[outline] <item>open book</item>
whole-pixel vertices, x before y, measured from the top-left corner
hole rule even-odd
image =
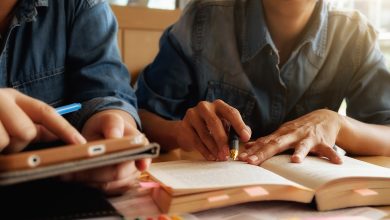
[[[311,203],[314,199],[318,210],[329,210],[348,207],[372,205],[390,205],[390,169],[371,164],[348,157],[343,157],[343,165],[332,164],[328,160],[316,157],[308,157],[301,163],[290,163],[290,155],[280,155],[267,160],[260,167],[237,161],[218,162],[196,161],[177,161],[157,163],[153,164],[148,172],[152,180],[160,183],[161,187],[154,189],[153,198],[163,213],[174,213],[193,212],[230,205],[253,201],[264,201],[269,200],[292,201],[306,203]]]

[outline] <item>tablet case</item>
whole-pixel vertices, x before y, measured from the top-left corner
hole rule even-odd
[[[42,178],[54,176],[67,173],[94,168],[118,163],[130,160],[134,160],[144,158],[153,158],[158,156],[160,148],[158,144],[154,143],[151,143],[144,146],[127,150],[121,151],[100,156],[97,157],[93,157],[76,161],[68,162],[30,169],[14,171],[9,171],[0,173],[0,185],[6,185],[18,183]]]
[[[70,182],[63,182],[53,178],[47,178],[45,179],[32,181],[0,187],[0,204],[1,210],[0,215],[0,219],[41,220],[59,220],[82,219],[117,220],[124,219],[122,215],[111,205],[102,191],[78,183]]]

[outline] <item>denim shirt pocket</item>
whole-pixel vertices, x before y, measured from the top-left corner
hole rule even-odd
[[[59,67],[57,68],[51,69],[35,74],[22,74],[16,80],[11,82],[13,88],[32,97],[40,100],[48,104],[53,106],[57,106],[61,104],[64,100],[65,90],[65,67]]]
[[[245,90],[223,82],[215,81],[209,81],[206,94],[206,101],[212,102],[218,99],[222,100],[231,106],[237,109],[240,113],[245,122],[251,118],[255,104],[255,99],[251,93]]]

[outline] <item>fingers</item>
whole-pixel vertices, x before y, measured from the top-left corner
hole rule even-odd
[[[322,156],[328,158],[330,162],[337,164],[341,164],[342,162],[342,160],[340,156],[332,147],[324,145],[318,145],[320,146],[316,147],[316,154],[319,154],[317,155]]]
[[[196,143],[199,141],[194,141],[196,144],[197,149],[203,154],[204,153],[209,152],[213,155],[209,155],[205,158],[207,159],[211,159],[216,160],[214,159],[218,158],[219,152],[218,148],[213,138],[209,132],[204,122],[194,109],[190,109],[189,111],[188,109],[186,116],[190,119],[185,119],[187,123],[189,123],[190,127],[192,127],[201,142],[201,144]],[[205,148],[208,150],[206,151],[200,148]]]
[[[99,189],[103,191],[109,195],[116,195],[121,194],[127,191],[138,182],[138,178],[140,174],[135,167],[134,162],[127,162],[117,165],[109,166],[75,173],[63,175],[62,179],[66,181],[74,181],[81,182],[85,184]]]
[[[295,134],[290,134],[286,135],[280,136],[274,139],[271,139],[268,143],[263,141],[267,139],[260,139],[253,144],[252,143],[251,147],[244,152],[239,155],[240,159],[254,165],[258,165],[260,164],[271,157],[281,152],[286,150],[291,147],[291,145],[295,142],[297,138]]]
[[[121,116],[114,114],[105,114],[100,118],[101,122],[101,129],[104,137],[107,138],[120,138],[124,136],[124,130],[125,124],[123,119]]]
[[[28,116],[34,123],[39,124],[45,127],[49,130],[54,134],[67,143],[80,144],[86,143],[85,138],[71,125],[61,116],[56,112],[54,108],[40,101],[36,100],[24,95],[20,95],[16,97],[16,104],[21,107]],[[27,120],[24,117],[23,120]],[[31,124],[27,125],[31,127]],[[34,135],[36,135],[36,130]]]
[[[49,142],[53,141],[58,140],[58,137],[48,130],[48,129],[41,125],[35,125],[37,130],[37,134],[35,138],[32,142],[34,143],[39,142]]]
[[[142,159],[140,160],[136,160],[135,163],[137,169],[142,172],[143,171],[147,170],[151,163],[151,159]]]
[[[209,136],[214,139],[219,151],[223,154],[219,155],[214,155],[219,157],[219,159],[223,159],[226,155],[222,153],[226,151],[225,150],[224,148],[228,148],[227,144],[228,140],[227,134],[224,127],[222,120],[218,117],[214,110],[214,109],[211,108],[210,103],[206,102],[200,102],[198,105],[200,117],[205,121],[207,130],[209,131],[209,134],[205,136]]]
[[[241,140],[246,142],[250,139],[251,133],[251,129],[244,124],[239,111],[220,100],[217,100],[212,103],[204,101],[200,102],[197,106],[188,110],[183,120],[196,132],[193,134],[199,138],[192,138],[195,146],[206,159],[210,160],[213,158],[220,160],[227,160],[229,152],[227,132],[223,121],[227,121],[235,130],[240,137]],[[210,155],[205,156],[206,152],[211,152],[212,156]]]
[[[217,159],[209,149],[204,145],[202,141],[199,137],[200,136],[196,135],[196,131],[191,128],[192,129],[191,133],[195,133],[195,134],[190,136],[188,140],[187,140],[189,144],[190,144],[207,160],[214,161]]]
[[[303,159],[307,156],[314,144],[312,139],[308,138],[300,141],[297,145],[293,155],[291,157],[291,162],[295,163],[299,163],[303,161]]]
[[[98,189],[102,190],[106,194],[110,196],[120,195],[128,191],[132,188],[135,187],[138,182],[138,178],[134,176],[129,176],[129,177],[122,179],[114,181],[103,183],[87,183],[87,185],[89,185]]]
[[[5,129],[0,120],[0,152],[7,146],[9,145],[10,141],[10,136],[9,138],[8,134]]]
[[[128,136],[135,135],[140,133],[137,128],[135,122],[131,115],[124,111],[120,110],[110,109],[112,110],[105,110],[97,113],[90,117],[84,125],[82,130],[82,134],[89,140],[95,140],[105,138],[109,139],[112,138],[120,138],[124,136]]]
[[[137,181],[140,174],[135,165],[134,161],[129,161],[117,165],[113,165],[79,172],[63,175],[62,179],[66,181],[74,181],[81,182],[86,184],[100,189],[104,191],[108,194],[119,194],[124,192],[131,188]]]
[[[215,100],[214,103],[216,108],[216,112],[218,116],[224,118],[229,121],[236,132],[240,137],[241,141],[245,142],[249,141],[249,140],[251,136],[251,131],[249,127],[245,125],[244,121],[243,120],[239,111],[221,100]]]
[[[91,169],[74,173],[65,177],[66,180],[69,180],[81,182],[88,182],[103,183],[115,181],[126,178],[129,176],[133,176],[139,174],[134,164],[134,160],[129,162],[125,162],[120,164]]]
[[[20,151],[30,142],[35,138],[37,132],[34,124],[31,120],[19,106],[15,102],[11,101],[4,105],[0,105],[0,120],[2,123],[4,129],[8,135],[9,141],[7,148],[5,151],[7,153],[11,153]]]

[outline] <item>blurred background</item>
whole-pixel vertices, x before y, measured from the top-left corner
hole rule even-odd
[[[388,66],[390,66],[390,0],[327,0],[335,7],[339,8],[352,9],[356,9],[365,15],[380,33],[380,42],[381,48],[385,55],[387,60]],[[177,9],[183,9],[190,0],[109,0],[111,4],[126,6],[138,6],[152,8],[172,10]]]

